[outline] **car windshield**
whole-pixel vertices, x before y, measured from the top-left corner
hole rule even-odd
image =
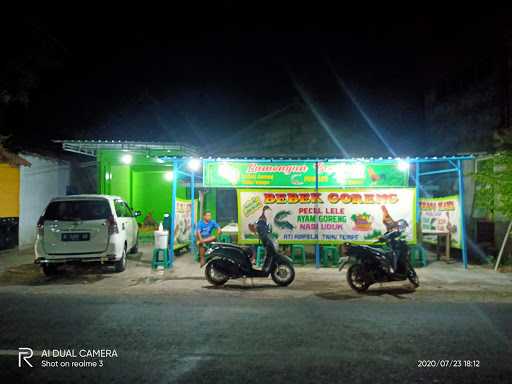
[[[80,200],[58,201],[51,202],[46,209],[44,216],[44,220],[61,220],[65,221],[84,220],[96,220],[108,218],[111,214],[110,206],[107,200],[95,199],[97,200]]]

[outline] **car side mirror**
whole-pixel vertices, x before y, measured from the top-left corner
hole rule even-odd
[[[142,215],[141,211],[134,211],[133,214],[134,217],[138,217]]]

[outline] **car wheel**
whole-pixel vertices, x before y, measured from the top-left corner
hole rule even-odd
[[[115,270],[117,273],[122,272],[126,269],[127,260],[126,255],[126,244],[125,247],[123,249],[123,253],[121,259],[115,262],[114,261],[114,266]]]
[[[58,273],[57,266],[55,265],[50,265],[46,264],[48,265],[42,265],[41,268],[45,276],[54,276]]]

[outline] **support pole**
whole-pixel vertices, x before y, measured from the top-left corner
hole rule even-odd
[[[172,190],[171,213],[170,233],[169,242],[169,264],[168,268],[172,268],[174,260],[174,239],[175,235],[174,231],[176,219],[176,204],[177,184],[179,180],[178,164],[177,160],[173,160],[173,171]]]
[[[416,234],[415,232],[416,240],[416,244],[419,250],[419,252],[423,252],[422,243],[422,239],[421,216],[421,206],[420,202],[421,194],[421,179],[420,181],[421,175],[420,162],[416,162],[415,167],[415,175],[416,197]]]
[[[461,246],[462,254],[464,269],[467,269],[468,265],[468,260],[466,242],[465,214],[464,205],[465,207],[464,200],[464,191],[463,172],[461,160],[457,160],[458,181],[459,195],[459,200],[461,219]]]
[[[511,220],[508,227],[504,238],[502,243],[498,257],[495,265],[494,270],[497,271],[506,245],[508,239],[512,228],[512,222]]]
[[[195,254],[195,238],[194,234],[195,230],[195,173],[193,170],[191,173],[191,186],[190,184],[191,192],[191,227],[190,232],[191,230],[190,237],[190,251],[193,257]]]
[[[418,161],[415,165],[415,171],[416,175],[415,175],[416,197],[416,222],[418,227],[421,231],[421,217],[420,206],[421,208],[420,201],[420,186],[421,188],[420,179],[421,175],[420,174],[420,164]]]
[[[317,242],[315,245],[315,260],[316,268],[320,268],[320,246],[318,242],[319,240],[319,229],[318,214],[315,214],[316,229],[317,237]],[[315,162],[315,190],[317,194],[319,190],[319,188],[318,171],[319,161]],[[318,203],[317,201],[316,206],[318,209]]]

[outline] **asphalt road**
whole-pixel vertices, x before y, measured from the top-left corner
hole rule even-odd
[[[157,296],[115,296],[0,293],[0,377],[2,382],[42,382],[197,383],[319,383],[462,382],[509,382],[512,375],[512,304],[414,302],[405,300],[387,301],[369,301],[352,296],[332,296],[284,299],[261,299],[217,295],[205,297],[197,295]],[[18,367],[18,347],[30,347],[35,351],[73,349],[76,354],[89,349],[116,349],[117,358],[103,358],[102,367],[42,367],[43,362],[99,362],[99,358],[56,358],[35,356],[30,359],[34,367]],[[418,367],[418,360],[451,361],[452,367]],[[479,368],[465,367],[465,360],[478,361]]]

